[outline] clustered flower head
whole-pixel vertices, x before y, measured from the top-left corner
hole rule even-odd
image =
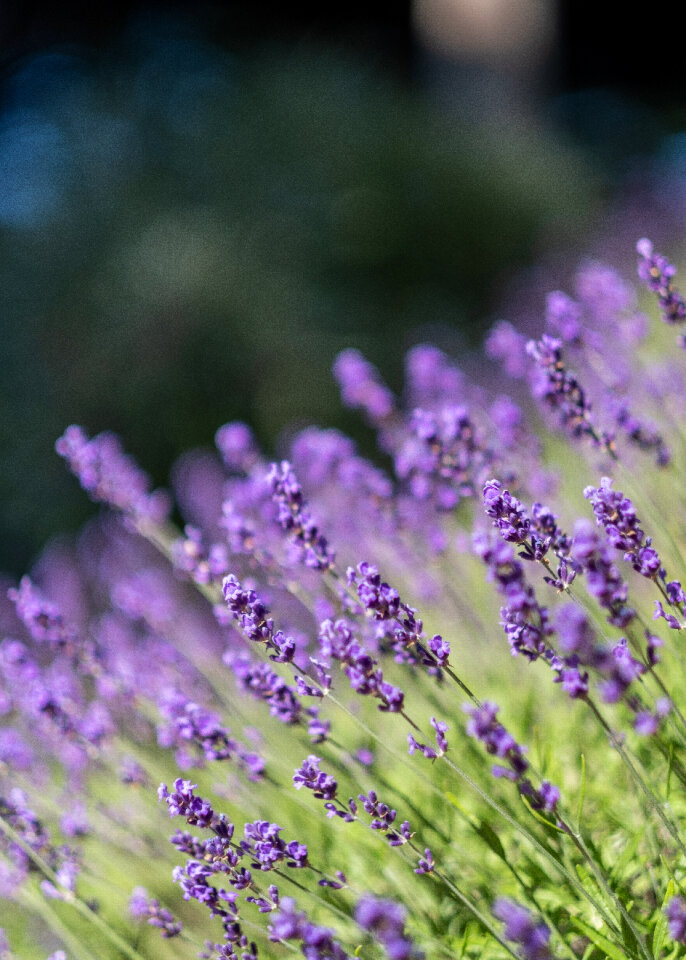
[[[550,930],[545,923],[535,921],[530,912],[516,902],[504,898],[496,901],[493,908],[494,915],[505,924],[505,937],[519,946],[523,960],[550,960],[553,956],[549,946]]]
[[[670,325],[679,325],[686,322],[686,303],[674,283],[673,279],[676,273],[676,268],[665,256],[654,252],[653,245],[650,240],[644,238],[638,241],[636,248],[639,255],[638,266],[638,275],[647,288],[656,294],[663,320]],[[681,341],[682,346],[686,346],[686,342],[682,336]]]
[[[484,744],[488,752],[507,762],[507,767],[496,763],[492,768],[492,772],[495,777],[502,777],[516,782],[521,794],[527,798],[533,808],[550,813],[554,812],[560,798],[559,789],[545,779],[536,789],[526,775],[530,765],[525,757],[525,750],[497,719],[498,706],[487,701],[478,707],[465,705],[465,711],[471,716],[467,726],[467,733]]]

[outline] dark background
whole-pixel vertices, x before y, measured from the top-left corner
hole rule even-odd
[[[339,405],[329,369],[338,349],[358,345],[378,364],[393,387],[401,387],[402,354],[411,343],[430,338],[462,358],[476,348],[485,329],[498,315],[509,315],[512,283],[535,264],[567,262],[602,239],[602,223],[628,222],[626,264],[645,221],[655,227],[655,240],[676,243],[685,201],[684,73],[679,60],[641,19],[613,6],[560,2],[548,43],[534,54],[434,49],[417,28],[417,10],[407,3],[382,4],[134,3],[20,3],[0,5],[0,287],[3,292],[3,386],[0,395],[0,568],[20,574],[51,534],[75,528],[92,509],[52,451],[54,440],[71,421],[94,431],[114,429],[158,483],[167,483],[172,461],[188,447],[211,443],[216,426],[234,417],[249,420],[270,452],[278,452],[283,431],[308,421],[341,426],[369,450],[370,437]]]

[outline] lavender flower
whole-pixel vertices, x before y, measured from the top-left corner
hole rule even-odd
[[[223,582],[222,587],[224,599],[232,615],[245,635],[253,641],[270,643],[273,637],[274,629],[273,620],[268,617],[268,609],[257,596],[254,590],[244,588],[234,575],[228,575]]]
[[[512,547],[507,543],[500,541],[494,542],[485,535],[477,533],[473,539],[474,551],[488,567],[488,579],[494,581],[506,604],[501,610],[501,624],[505,631],[513,657],[521,654],[532,662],[549,652],[549,638],[552,632],[547,608],[539,604],[532,587],[527,583],[522,563],[516,559]]]
[[[308,865],[308,854],[306,845],[295,841],[285,843],[279,835],[282,830],[280,826],[268,821],[259,820],[252,823],[247,823],[244,827],[244,833],[245,839],[239,845],[247,855],[253,858],[252,867],[264,871],[274,869],[280,862],[285,862],[287,866],[294,868],[302,868]]]
[[[248,425],[239,421],[235,421],[222,426],[215,432],[215,443],[225,465],[232,472],[247,475],[260,458],[253,432]]]
[[[448,728],[447,723],[437,720],[432,716],[430,721],[436,732],[436,749],[423,743],[419,743],[412,734],[408,734],[407,739],[410,756],[416,751],[421,752],[427,759],[434,760],[442,756],[447,752],[448,744],[445,734]]]
[[[363,356],[358,350],[348,349],[339,354],[334,364],[333,372],[340,386],[343,403],[347,406],[362,409],[372,423],[377,423],[389,417],[394,408],[393,396],[386,386],[382,383],[377,371]]]
[[[521,548],[520,557],[529,560],[542,560],[547,553],[553,540],[553,534],[557,532],[553,517],[543,511],[541,504],[534,505],[538,510],[538,522],[535,526],[527,515],[523,504],[507,490],[503,488],[498,480],[492,479],[485,484],[483,490],[483,502],[485,511],[505,541],[518,544]],[[535,527],[549,528],[552,522],[551,535],[541,536]]]
[[[417,409],[412,414],[409,436],[395,456],[395,467],[398,478],[407,481],[412,496],[421,501],[432,500],[438,510],[449,511],[456,507],[461,498],[473,496],[485,460],[489,457],[479,444],[475,427],[465,407],[449,404],[436,411]]]
[[[527,353],[537,364],[539,375],[533,386],[534,397],[543,401],[554,411],[558,413],[562,425],[573,438],[588,436],[594,444],[613,454],[613,439],[609,434],[597,430],[592,419],[591,406],[581,385],[574,374],[568,372],[562,359],[562,341],[544,333],[540,341],[529,341],[526,348]]]
[[[122,511],[134,521],[149,521],[160,523],[167,519],[170,508],[169,499],[163,491],[150,491],[150,479],[123,450],[117,438],[112,433],[102,433],[89,439],[80,426],[70,426],[56,444],[56,452],[65,459],[72,472],[76,475],[84,489],[93,500],[106,503]]]
[[[157,899],[148,897],[145,887],[136,887],[133,891],[129,901],[129,911],[134,918],[140,920],[146,920],[149,925],[159,928],[163,938],[168,939],[179,935],[183,929],[183,925],[180,921],[176,920],[168,909],[161,906]]]
[[[496,720],[499,709],[494,703],[484,702],[480,707],[465,705],[464,710],[471,716],[466,728],[468,734],[484,743],[487,752],[507,761],[508,767],[494,764],[492,771],[494,776],[508,779],[516,782],[521,794],[527,798],[533,809],[554,813],[559,799],[559,790],[547,781],[543,781],[539,789],[535,789],[526,775],[529,765],[525,757],[525,749],[517,743],[509,732]]]
[[[686,303],[674,284],[673,279],[677,269],[663,256],[654,252],[652,243],[644,237],[636,244],[636,250],[639,255],[638,266],[638,274],[640,279],[646,287],[657,295],[660,311],[664,322],[671,325],[678,325],[686,322]],[[686,345],[686,341],[681,337],[682,346]]]
[[[278,520],[297,548],[305,566],[319,570],[328,570],[334,565],[335,556],[311,516],[300,485],[288,461],[283,461],[279,464],[272,463],[268,477],[272,492],[272,496],[278,508]]]
[[[360,898],[356,909],[355,918],[361,928],[371,933],[381,942],[390,960],[408,960],[422,956],[405,932],[406,913],[403,907],[393,901],[382,899],[367,894]]]
[[[424,856],[419,858],[418,865],[414,872],[419,875],[424,875],[433,873],[435,866],[435,862],[431,850],[427,847],[424,852]]]
[[[686,901],[680,894],[672,897],[664,910],[668,920],[669,933],[672,939],[679,943],[686,943]]]
[[[322,759],[314,755],[309,755],[300,768],[296,769],[293,779],[294,786],[298,790],[304,787],[313,791],[316,798],[331,801],[336,798],[338,784],[334,777],[318,769]]]
[[[519,946],[523,960],[552,960],[553,955],[549,947],[550,930],[544,923],[535,921],[530,912],[515,902],[504,898],[496,901],[493,906],[493,914],[505,924],[504,934],[506,938]]]
[[[636,613],[627,603],[628,588],[612,558],[612,553],[606,542],[602,540],[589,521],[581,520],[576,523],[571,550],[571,555],[579,570],[583,571],[587,589],[609,613],[608,620],[611,624],[624,628],[635,618]]]
[[[640,526],[634,505],[622,492],[613,490],[611,478],[603,477],[599,488],[587,487],[583,494],[592,503],[597,525],[604,527],[609,541],[616,548],[623,551],[624,559],[632,564],[634,570],[648,579],[661,582],[663,592],[671,606],[683,613],[686,595],[679,581],[666,582],[666,573],[658,553],[652,545],[652,537],[646,537]],[[664,617],[673,629],[682,629],[683,625],[674,615],[665,613],[661,603],[657,601],[655,618]]]
[[[73,650],[78,638],[75,628],[67,623],[57,605],[49,601],[33,583],[28,576],[23,576],[17,589],[11,588],[8,592],[9,599],[14,603],[17,614],[33,639],[41,643],[45,642],[54,650],[66,649],[68,653]]]
[[[342,947],[334,938],[333,931],[316,925],[308,921],[305,913],[297,910],[296,903],[292,898],[284,897],[280,902],[278,911],[272,917],[269,927],[269,939],[275,942],[295,940],[300,943],[303,955],[309,960],[352,960]]]
[[[331,658],[340,662],[353,690],[360,695],[371,696],[380,700],[379,710],[386,712],[397,713],[402,711],[404,703],[404,692],[386,681],[377,661],[362,644],[357,641],[348,622],[341,619],[334,623],[328,619],[320,625],[319,637],[321,654],[327,661]]]

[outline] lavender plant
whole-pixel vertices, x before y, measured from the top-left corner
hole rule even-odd
[[[175,525],[170,494],[156,490],[114,436],[70,426],[56,449],[102,512],[77,538],[49,544],[30,575],[10,587],[0,613],[0,888],[3,958],[258,960],[297,954],[310,960],[454,958],[669,960],[686,954],[686,728],[681,633],[686,627],[684,492],[681,481],[686,464],[685,372],[661,326],[640,311],[635,287],[606,266],[592,262],[579,269],[573,297],[556,291],[547,300],[541,337],[529,342],[508,323],[499,323],[487,340],[486,353],[500,363],[494,396],[435,347],[420,344],[408,353],[404,395],[396,397],[361,353],[348,349],[334,363],[343,401],[375,428],[388,471],[362,457],[349,437],[309,426],[293,438],[287,460],[269,464],[246,424],[225,424],[216,433],[217,454],[190,453],[172,491],[185,525]],[[643,304],[673,326],[685,320],[673,265],[640,240],[638,276],[658,302]]]

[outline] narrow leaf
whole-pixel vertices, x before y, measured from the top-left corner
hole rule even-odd
[[[589,939],[596,947],[604,952],[612,960],[626,960],[626,952],[617,946],[611,941],[588,924],[576,916],[571,916],[570,921],[572,925]]]
[[[581,753],[581,782],[577,814],[577,831],[581,832],[582,813],[585,799],[586,783],[586,768],[585,755]]]
[[[668,883],[665,895],[657,919],[653,932],[652,945],[652,950],[655,960],[659,960],[667,935],[667,931],[668,927],[667,918],[664,911],[668,902],[674,895],[676,887],[673,880],[671,878]]]

